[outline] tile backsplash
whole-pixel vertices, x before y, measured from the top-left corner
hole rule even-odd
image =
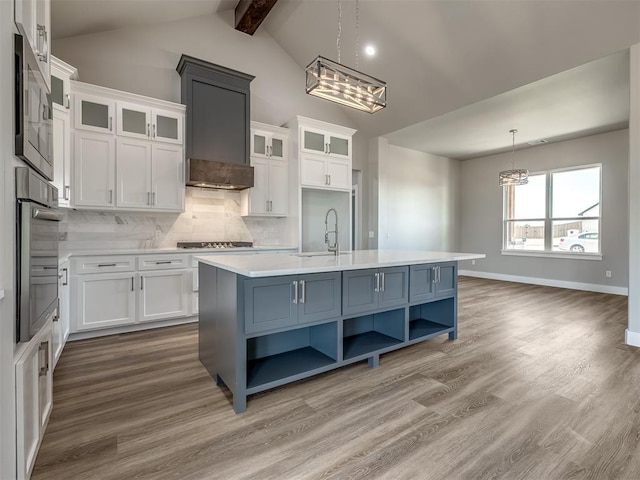
[[[79,249],[103,249],[107,250],[133,248],[151,248],[174,247],[178,241],[251,241],[260,246],[283,245],[290,245],[290,237],[286,218],[240,217],[240,193],[202,188],[186,187],[185,213],[90,211],[67,210],[64,221],[60,224],[60,249],[71,251]]]

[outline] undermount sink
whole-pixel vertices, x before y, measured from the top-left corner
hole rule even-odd
[[[291,254],[294,256],[303,258],[310,257],[336,256],[335,253],[331,252],[306,252],[308,253]],[[345,252],[340,252],[339,255],[350,255],[354,252],[350,251],[343,251]]]

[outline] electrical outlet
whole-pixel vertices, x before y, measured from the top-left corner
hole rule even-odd
[[[611,278],[612,276],[612,271],[608,270],[605,272],[605,276],[608,278]]]
[[[374,231],[369,231],[368,233],[368,237],[370,238],[374,238]]]
[[[475,265],[476,263],[475,259],[472,260],[472,265]]]

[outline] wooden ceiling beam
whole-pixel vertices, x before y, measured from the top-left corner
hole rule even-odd
[[[273,7],[277,2],[277,0],[239,0],[239,1],[235,9],[235,29],[250,35],[253,35]]]

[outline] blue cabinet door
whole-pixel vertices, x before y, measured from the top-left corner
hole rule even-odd
[[[447,262],[438,264],[439,271],[437,281],[435,284],[435,298],[446,298],[455,296],[457,285],[457,275],[456,262]]]
[[[297,281],[297,276],[283,276],[277,277],[248,279],[244,281],[244,302],[245,334],[267,331],[278,328],[296,325],[297,321],[297,303],[294,303],[295,285],[293,281]]]
[[[378,308],[385,308],[397,306],[405,306],[408,300],[409,268],[406,266],[390,267],[379,269],[380,281],[380,286],[378,294]]]
[[[378,269],[362,269],[364,270],[343,271],[342,278],[343,303],[342,307],[343,315],[348,315],[368,312],[377,309],[378,301]]]
[[[431,301],[435,295],[434,272],[433,266],[428,264],[421,265],[414,265],[410,266],[410,287],[409,300],[411,303]]]
[[[330,273],[309,274],[298,276],[299,287],[298,310],[298,324],[302,324],[322,320],[327,320],[341,315],[341,276],[339,272],[334,272]]]

